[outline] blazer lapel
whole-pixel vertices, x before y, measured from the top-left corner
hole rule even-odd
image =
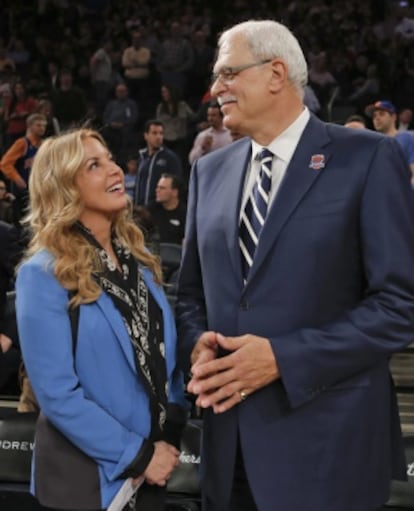
[[[111,326],[115,335],[120,343],[129,364],[134,371],[136,371],[134,356],[131,342],[122,317],[117,311],[110,297],[104,292],[102,292],[96,303],[100,308],[106,319]]]
[[[330,139],[328,135],[324,124],[312,116],[309,121],[304,131],[294,154],[288,166],[284,179],[272,204],[262,231],[257,249],[246,286],[246,288],[263,262],[271,247],[275,244],[282,229],[304,196],[323,172],[331,155],[325,146],[329,143]],[[322,155],[323,167],[318,169],[319,155]]]

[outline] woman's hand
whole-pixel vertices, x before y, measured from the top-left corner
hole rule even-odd
[[[149,484],[155,484],[161,486],[165,486],[172,472],[179,462],[179,451],[173,446],[163,441],[158,441],[154,443],[154,454],[144,473],[145,480]]]

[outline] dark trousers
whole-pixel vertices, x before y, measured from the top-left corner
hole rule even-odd
[[[233,484],[229,511],[258,511],[252,495],[245,471],[244,463],[239,440],[238,445],[236,459]]]

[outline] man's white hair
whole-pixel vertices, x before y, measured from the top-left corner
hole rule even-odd
[[[305,57],[297,39],[287,27],[282,24],[272,20],[250,20],[238,24],[223,32],[220,37],[218,43],[219,48],[235,35],[241,34],[254,58],[261,60],[280,58],[286,63],[288,71],[288,78],[291,83],[298,91],[302,98],[304,94],[304,88],[308,80],[308,71]]]

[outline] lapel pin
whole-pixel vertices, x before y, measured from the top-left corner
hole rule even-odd
[[[315,154],[311,156],[309,167],[313,169],[314,170],[319,170],[324,168],[325,166],[325,156],[322,154]]]

